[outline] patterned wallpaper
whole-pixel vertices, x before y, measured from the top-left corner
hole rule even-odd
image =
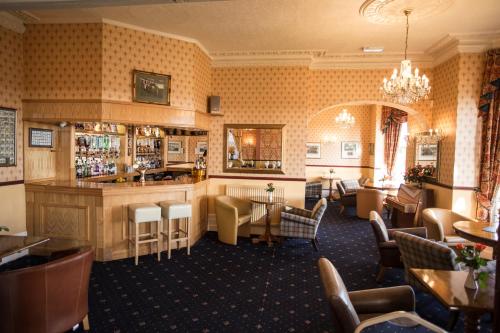
[[[196,111],[203,112],[207,112],[207,97],[211,95],[211,79],[212,73],[211,64],[211,60],[199,47],[195,45],[194,49],[194,106]]]
[[[41,25],[27,25],[24,35],[24,81],[25,85],[24,98],[31,99],[96,99],[101,98],[102,76],[102,24],[43,24]]]
[[[212,88],[213,94],[221,96],[221,108],[224,113],[224,117],[212,117],[209,141],[211,152],[209,156],[209,173],[213,175],[222,174],[222,167],[223,127],[224,123],[261,124],[286,124],[284,130],[284,165],[285,177],[305,177],[305,150],[307,118],[306,108],[307,102],[306,80],[309,70],[305,67],[243,67],[239,68],[213,68]]]
[[[23,87],[23,50],[22,35],[0,27],[0,102],[0,106],[4,107],[17,109],[17,126],[16,130],[17,154],[17,165],[14,167],[0,167],[0,182],[5,182],[23,180],[23,132],[22,109],[22,102],[21,102]]]
[[[323,165],[327,164],[334,165],[343,165],[354,166],[352,165],[366,166],[373,165],[373,159],[369,154],[369,143],[375,143],[375,111],[373,105],[351,105],[347,106],[339,106],[322,112],[316,115],[309,121],[307,129],[307,142],[321,142],[321,159],[306,159],[306,164],[317,165]],[[341,159],[341,141],[360,141],[362,154],[360,159]],[[335,117],[345,108],[355,119],[355,125],[350,128],[343,128],[335,123]],[[335,142],[324,142],[331,138],[335,137]]]

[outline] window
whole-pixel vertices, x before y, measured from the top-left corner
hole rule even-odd
[[[393,178],[393,182],[398,183],[403,183],[404,179],[403,177],[406,167],[406,160],[407,140],[406,140],[408,133],[408,127],[406,122],[401,124],[400,132],[399,137],[398,146],[395,159],[392,176]]]

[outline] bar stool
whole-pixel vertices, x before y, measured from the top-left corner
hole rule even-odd
[[[167,221],[167,233],[162,235],[166,235],[168,240],[168,259],[172,258],[171,257],[172,242],[176,243],[178,250],[180,241],[187,241],[187,254],[190,255],[190,242],[192,207],[190,203],[175,201],[164,201],[159,203],[162,217]],[[173,221],[179,219],[177,227],[177,231],[173,231]],[[181,229],[181,219],[184,219],[185,225],[185,229]],[[171,237],[175,235],[175,239]]]
[[[151,243],[151,254],[152,252],[152,243],[157,243],[157,255],[158,261],[160,261],[161,251],[161,230],[162,226],[161,207],[155,204],[147,203],[138,203],[136,204],[130,204],[128,207],[129,222],[133,223],[135,227],[134,235],[133,238],[129,231],[129,241],[135,245],[135,265],[138,265],[139,247],[140,244]],[[139,234],[140,224],[145,223],[152,223],[157,222],[157,227],[156,238],[153,238],[153,233],[152,224],[150,224],[150,233]],[[142,240],[141,237],[147,237]],[[129,223],[129,230],[131,229]]]

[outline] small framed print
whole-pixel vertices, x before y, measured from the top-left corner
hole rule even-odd
[[[306,158],[313,159],[320,159],[321,157],[321,144],[319,143],[306,143],[307,150],[306,151]]]
[[[16,166],[17,162],[16,147],[16,131],[17,113],[15,109],[6,108],[0,107],[0,167],[7,167]]]
[[[136,102],[166,105],[170,105],[170,88],[171,76],[169,75],[148,72],[135,70],[133,72],[133,101]]]
[[[438,157],[439,147],[438,148],[438,143],[434,143],[432,144],[417,144],[417,160],[420,161],[437,161]]]
[[[195,153],[198,154],[204,154],[206,153],[208,149],[208,145],[207,142],[203,141],[201,141],[197,143],[197,147],[195,149]]]
[[[175,141],[169,141],[168,144],[168,153],[173,154],[182,154],[183,152],[183,150],[181,142]]]
[[[344,141],[346,142],[341,142],[341,158],[344,159],[359,159],[361,154],[361,149],[360,142],[358,141]]]
[[[372,156],[374,155],[375,149],[375,144],[373,143],[369,143],[369,147],[368,145],[369,151],[369,155]]]
[[[29,128],[29,146],[31,147],[48,148],[53,148],[53,130],[48,129],[34,128]]]

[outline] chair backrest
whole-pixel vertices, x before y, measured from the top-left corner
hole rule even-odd
[[[417,204],[419,203],[421,199],[422,189],[412,186],[411,185],[401,184],[397,194],[398,201],[402,203]]]
[[[350,193],[355,192],[362,187],[360,185],[358,181],[359,180],[352,179],[348,179],[350,180],[343,180],[340,182],[346,193]]]
[[[399,248],[405,268],[407,282],[414,286],[422,287],[419,282],[409,273],[409,268],[435,269],[438,270],[451,270],[449,271],[459,270],[459,267],[455,260],[457,256],[453,250],[445,245],[426,239],[403,232],[394,232],[393,236]]]
[[[232,197],[245,200],[249,200],[255,197],[265,197],[268,195],[263,186],[244,185],[234,184],[226,185],[225,192],[226,195]],[[264,221],[266,217],[266,205],[253,205],[251,216],[251,224],[259,221]],[[274,205],[271,209],[274,220],[279,216],[283,205]],[[275,187],[274,197],[284,197],[284,187]]]
[[[389,241],[389,237],[387,229],[383,220],[377,212],[371,210],[369,219],[377,241],[377,244]]]
[[[318,263],[321,279],[327,301],[328,299],[333,316],[333,331],[337,333],[351,333],[355,331],[356,327],[360,324],[360,320],[352,304],[347,290],[339,274],[331,262],[325,258],[320,258]]]
[[[463,216],[448,209],[440,208],[427,208],[422,211],[422,217],[424,225],[428,229],[429,233],[429,238],[439,241],[443,241],[445,236],[455,235],[455,232],[453,228],[453,223],[460,221],[473,221],[473,219]]]
[[[327,200],[324,198],[322,198],[316,203],[312,211],[311,216],[314,219],[318,221],[320,221],[326,210],[327,206]]]
[[[47,263],[31,267],[0,273],[0,332],[60,332],[69,331],[76,324],[82,321],[88,313],[88,290],[91,267],[93,259],[93,251],[88,247],[78,252]]]
[[[356,193],[356,202],[357,217],[366,219],[369,218],[370,211],[375,211],[379,214],[382,214],[383,210],[383,202],[385,195],[382,191],[375,189],[368,189],[360,188]]]

